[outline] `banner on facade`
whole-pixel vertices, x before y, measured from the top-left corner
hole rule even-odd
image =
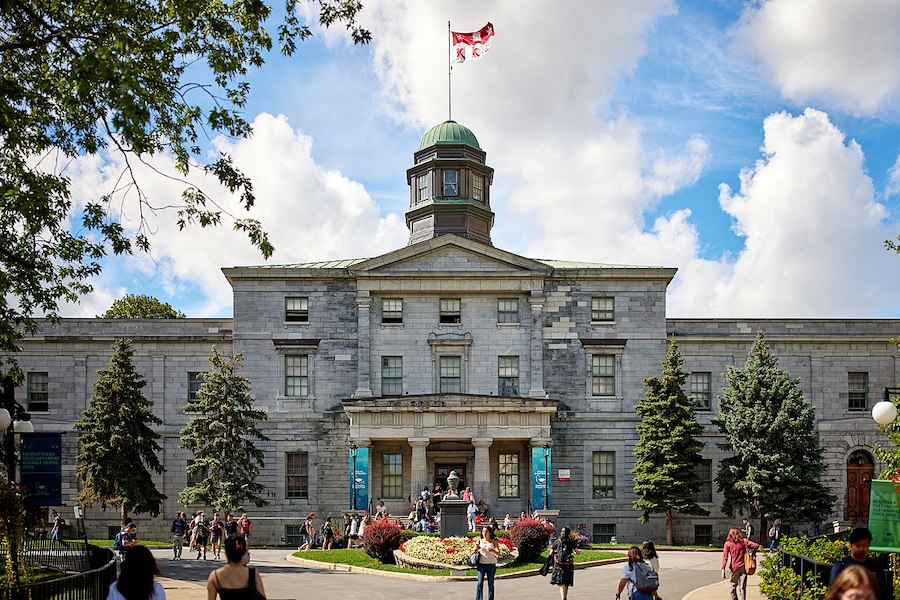
[[[532,463],[531,467],[532,477],[532,510],[539,510],[549,509],[551,505],[551,486],[550,482],[551,462],[550,449],[541,447],[532,447]]]
[[[900,483],[886,480],[872,480],[869,513],[869,528],[872,533],[873,537],[870,549],[874,551],[893,552],[900,552]]]
[[[38,433],[21,433],[20,460],[20,484],[30,490],[24,502],[29,505],[43,506],[62,505],[61,492],[61,433],[38,432]]]
[[[360,447],[355,449],[356,454],[354,455],[352,449],[349,460],[349,473],[351,474],[350,489],[350,508],[357,510],[367,510],[368,506],[369,491],[369,448],[365,447]]]

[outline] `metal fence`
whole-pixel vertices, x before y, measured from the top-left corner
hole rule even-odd
[[[107,595],[109,586],[117,579],[117,564],[111,549],[98,547],[81,542],[69,541],[64,544],[56,541],[39,538],[29,538],[21,552],[20,559],[33,565],[72,574],[55,579],[0,589],[0,600],[103,600]]]

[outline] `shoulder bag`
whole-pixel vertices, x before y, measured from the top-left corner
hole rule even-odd
[[[754,575],[757,567],[756,558],[751,552],[749,545],[745,544],[746,551],[744,555],[744,564],[747,575]]]
[[[249,568],[249,577],[248,588],[250,593],[248,594],[249,600],[266,600],[266,596],[264,595],[257,589],[255,584],[256,576],[255,568]]]

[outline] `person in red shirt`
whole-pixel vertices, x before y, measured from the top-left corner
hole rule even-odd
[[[722,570],[723,580],[726,576],[726,567],[730,567],[731,576],[730,581],[730,594],[731,600],[746,600],[747,575],[744,563],[744,557],[748,550],[754,552],[759,549],[759,545],[749,540],[744,539],[739,528],[733,527],[729,531],[723,550],[722,559]],[[738,595],[739,586],[741,591],[740,599]]]

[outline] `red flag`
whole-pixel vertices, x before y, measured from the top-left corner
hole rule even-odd
[[[453,62],[461,63],[480,59],[485,54],[490,50],[491,42],[495,32],[492,25],[489,21],[484,27],[477,31],[469,33],[451,32],[453,51]]]

